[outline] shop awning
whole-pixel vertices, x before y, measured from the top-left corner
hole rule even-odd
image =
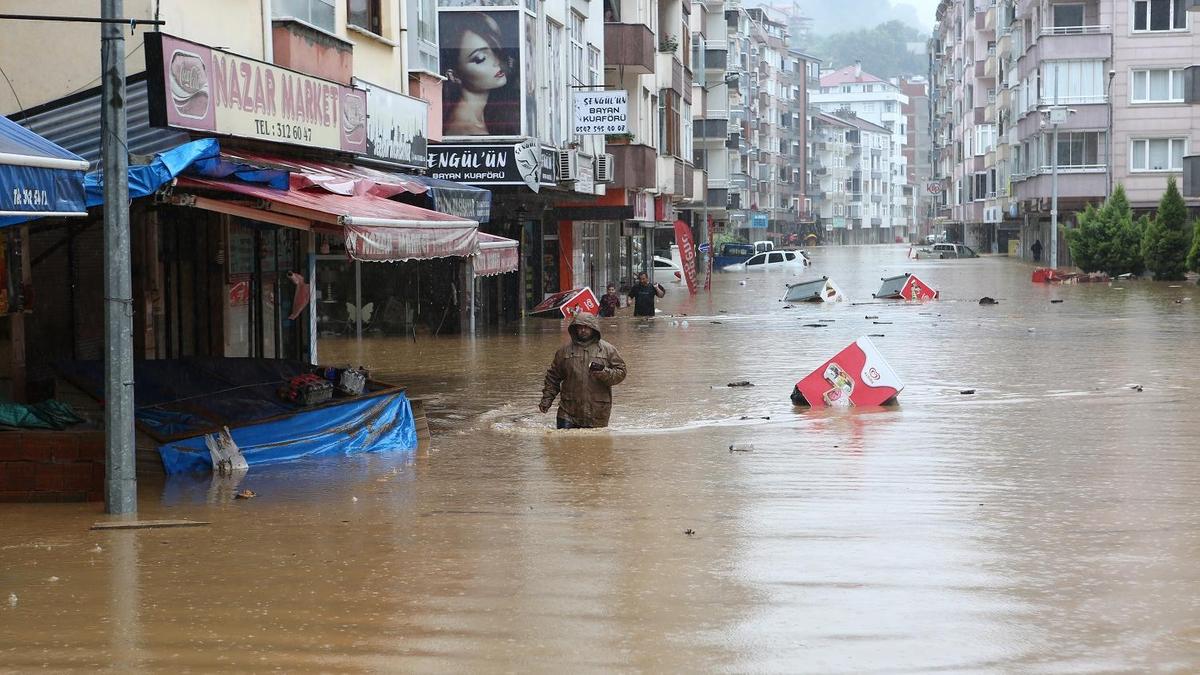
[[[519,241],[495,235],[484,233],[479,233],[480,254],[474,260],[474,276],[488,276],[518,271],[519,265]]]
[[[344,234],[348,253],[353,258],[364,261],[385,262],[474,255],[480,250],[476,222],[402,203],[379,196],[360,181],[350,195],[329,191],[328,186],[306,174],[291,173],[291,188],[280,190],[251,184],[187,175],[178,178],[173,199],[176,203],[276,224],[304,229],[338,230]],[[196,192],[222,195],[215,199]]]
[[[84,174],[89,165],[85,160],[0,115],[0,225],[13,224],[5,219],[23,219],[52,216],[86,216],[86,201],[84,187]]]

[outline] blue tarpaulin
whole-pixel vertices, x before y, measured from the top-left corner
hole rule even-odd
[[[0,115],[0,226],[33,218],[49,216],[82,215],[86,213],[83,181],[88,162]]]
[[[417,448],[417,438],[411,405],[403,391],[386,393],[341,401],[336,405],[296,412],[283,418],[252,425],[231,429],[231,434],[250,466],[285,462],[307,457],[410,450]],[[203,435],[164,444],[158,447],[166,473],[174,474],[213,470]]]
[[[167,473],[212,469],[203,437],[228,426],[250,465],[281,462],[308,456],[415,449],[417,442],[411,405],[401,389],[369,381],[366,392],[358,397],[340,398],[308,408],[283,400],[277,392],[292,377],[310,372],[312,367],[299,362],[273,359],[199,357],[182,359],[137,361],[134,373],[137,428],[155,440]],[[103,363],[96,361],[77,361],[57,364],[58,373],[99,401],[103,395]]]

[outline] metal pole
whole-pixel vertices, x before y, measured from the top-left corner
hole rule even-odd
[[[136,489],[133,400],[132,295],[131,285],[126,111],[125,68],[125,48],[122,25],[106,21],[102,26],[102,107],[101,112],[104,207],[105,299],[105,358],[106,512],[113,514],[136,514]],[[123,14],[123,0],[102,0],[102,18],[107,20],[119,17]]]
[[[1111,93],[1111,88],[1116,71],[1110,70],[1108,74],[1106,90],[1106,102],[1107,122],[1105,134],[1105,165],[1106,173],[1105,196],[1105,202],[1111,196],[1112,188],[1111,144],[1113,131],[1113,111]]]
[[[1052,127],[1052,164],[1051,207],[1050,260],[1050,267],[1055,270],[1058,266],[1058,250],[1057,246],[1058,226],[1058,162],[1057,158],[1058,136],[1058,122],[1053,122]]]

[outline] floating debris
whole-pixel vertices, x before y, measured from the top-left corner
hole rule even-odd
[[[1061,299],[1054,299],[1050,300],[1051,304],[1059,304],[1065,302]]]
[[[737,381],[733,382],[727,383],[727,387],[754,387],[753,383],[746,381]]]
[[[961,396],[962,395],[972,395],[976,393],[976,389],[965,389],[960,391]]]
[[[886,337],[885,334],[869,334],[868,337]]]
[[[240,491],[235,494],[235,499],[251,499],[256,497],[258,495],[253,490],[245,489]]]
[[[978,305],[995,305],[999,304],[998,301],[993,298],[988,296],[984,296],[979,300]]]
[[[1130,385],[1130,389],[1131,389],[1138,392],[1142,392],[1143,390],[1143,386],[1139,384],[1132,384],[1134,385]]]
[[[878,325],[891,325],[894,323],[890,321],[874,321],[873,324]]]
[[[753,444],[731,444],[729,447],[729,452],[753,452],[754,448]]]
[[[803,327],[824,328],[829,326],[827,324],[819,323],[810,323],[808,324],[803,324]]]
[[[879,316],[868,315],[864,317],[866,320],[870,320],[879,319]]]
[[[686,528],[688,529],[683,530],[683,533],[689,537],[695,535],[695,530],[691,528]]]

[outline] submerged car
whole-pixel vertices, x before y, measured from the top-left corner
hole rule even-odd
[[[949,243],[939,243],[926,247],[922,247],[915,252],[914,258],[919,259],[946,259],[975,258],[979,257],[978,253],[969,247],[963,244]]]
[[[802,251],[771,251],[756,254],[744,262],[727,266],[721,269],[725,271],[737,272],[752,271],[768,271],[780,269],[800,269],[811,263]]]

